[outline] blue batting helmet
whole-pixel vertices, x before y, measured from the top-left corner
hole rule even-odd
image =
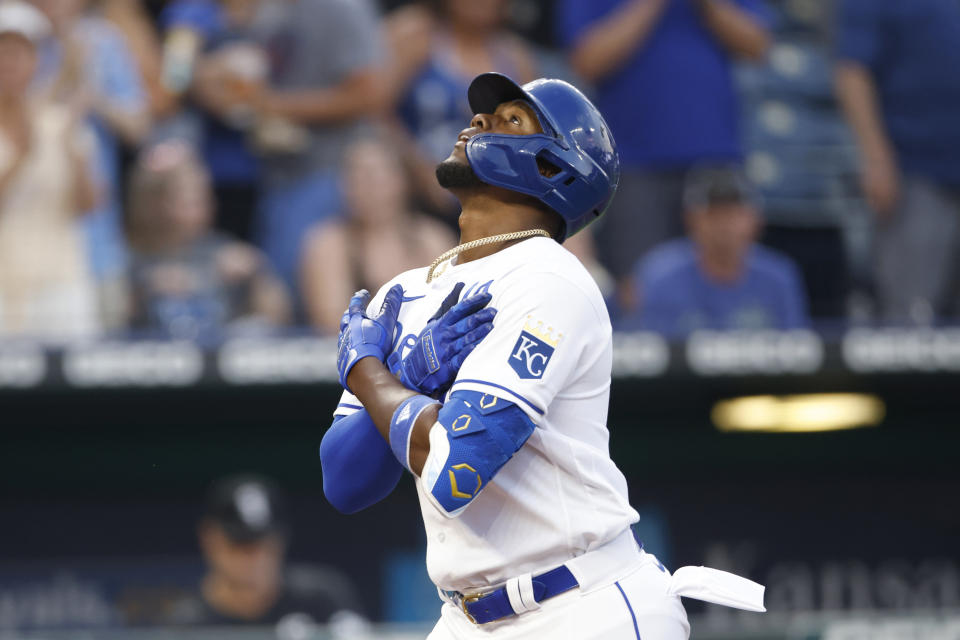
[[[507,76],[496,73],[484,73],[473,79],[468,91],[469,104],[474,113],[493,113],[499,104],[519,99],[528,102],[537,113],[544,133],[524,136],[487,133],[476,134],[468,140],[465,151],[470,166],[481,181],[535,197],[560,215],[565,223],[559,242],[576,233],[602,214],[611,202],[619,181],[619,159],[610,129],[597,109],[578,89],[560,79],[538,79],[521,87]],[[541,170],[541,166],[552,167],[548,177]]]

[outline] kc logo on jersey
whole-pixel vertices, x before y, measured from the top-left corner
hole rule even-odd
[[[510,355],[508,362],[521,379],[541,379],[548,364],[556,348],[563,336],[562,334],[553,335],[553,327],[544,328],[544,323],[539,321],[534,324],[529,315],[523,329]]]

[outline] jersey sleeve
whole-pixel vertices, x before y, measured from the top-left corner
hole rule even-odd
[[[344,390],[338,403],[333,413],[334,416],[347,416],[357,412],[364,408],[360,401],[353,394],[348,391]]]
[[[579,287],[561,276],[551,273],[522,273],[507,281],[496,282],[490,289],[493,298],[490,305],[498,310],[493,329],[466,359],[451,389],[451,393],[458,390],[471,390],[504,398],[522,408],[535,424],[540,424],[552,400],[575,377],[579,368],[589,365],[592,357],[600,357],[603,342],[610,334],[609,317]]]

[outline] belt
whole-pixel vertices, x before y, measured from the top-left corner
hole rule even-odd
[[[532,577],[528,574],[511,580],[505,586],[484,594],[466,595],[456,591],[442,591],[446,596],[456,601],[470,621],[476,624],[484,624],[538,608],[538,603],[579,586],[578,581],[564,564],[554,569]]]

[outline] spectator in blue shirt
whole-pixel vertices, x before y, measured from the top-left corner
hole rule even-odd
[[[255,237],[291,291],[300,292],[299,268],[304,238],[313,225],[335,217],[342,207],[338,170],[346,148],[362,134],[371,117],[382,111],[384,101],[381,78],[382,46],[380,27],[375,7],[369,0],[301,0],[279,3],[286,8],[277,21],[263,26],[260,36],[270,59],[269,84],[257,101],[257,116],[280,134],[285,130],[304,133],[301,145],[280,143],[285,136],[263,136],[258,146],[263,152],[263,193],[258,211]]]
[[[598,242],[605,265],[619,282],[619,299],[621,306],[633,306],[630,270],[636,259],[654,245],[682,233],[681,196],[684,171],[700,163],[740,161],[741,153],[737,123],[739,115],[731,68],[734,57],[760,59],[770,43],[760,0],[562,0],[558,8],[558,25],[561,42],[570,49],[570,60],[576,72],[596,86],[596,103],[605,117],[618,144],[623,166],[619,192],[598,229]]]
[[[259,8],[258,0],[173,0],[160,15],[165,35],[161,82],[170,94],[181,97],[188,94],[187,107],[176,120],[166,123],[165,137],[193,138],[211,172],[216,203],[216,227],[248,242],[253,236],[252,226],[259,196],[260,162],[247,138],[253,119],[250,103],[266,71],[266,56],[257,42],[253,27]],[[233,71],[238,67],[252,67],[253,81]]]
[[[837,92],[860,148],[862,162],[861,181],[864,195],[876,215],[875,283],[883,318],[895,322],[927,322],[948,311],[958,292],[952,290],[960,247],[960,48],[960,4],[954,0],[845,0],[839,5],[836,80]]]
[[[640,301],[638,309],[621,317],[617,324],[619,329],[642,329],[655,331],[671,337],[682,337],[697,329],[734,330],[804,328],[808,323],[806,298],[799,271],[789,258],[755,243],[762,224],[757,202],[752,189],[739,170],[725,167],[692,169],[685,186],[683,198],[689,237],[669,241],[652,250],[635,267],[636,294]]]

